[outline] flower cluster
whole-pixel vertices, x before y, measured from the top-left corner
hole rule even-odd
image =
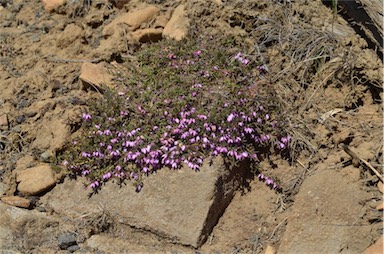
[[[89,187],[95,190],[99,189],[104,183],[112,179],[130,179],[135,183],[137,192],[142,189],[142,177],[162,168],[178,169],[185,165],[194,170],[198,171],[207,157],[221,156],[237,161],[247,160],[257,164],[262,156],[272,149],[277,152],[287,149],[291,138],[284,133],[283,126],[279,120],[278,110],[272,96],[265,97],[250,97],[247,88],[254,84],[258,74],[251,73],[252,62],[241,53],[233,54],[233,49],[223,48],[210,52],[210,43],[201,43],[185,48],[173,45],[150,50],[151,54],[159,52],[158,62],[148,62],[148,57],[145,52],[138,55],[141,66],[145,66],[145,72],[139,68],[134,78],[127,83],[136,83],[135,89],[127,86],[127,90],[116,93],[112,91],[106,93],[104,103],[96,103],[89,112],[82,114],[86,134],[83,139],[73,143],[64,163],[73,174],[84,176],[90,180]],[[277,191],[280,187],[271,179],[259,173],[258,178]],[[242,64],[240,68],[231,59],[238,61]]]

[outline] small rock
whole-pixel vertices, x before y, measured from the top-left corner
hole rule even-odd
[[[178,41],[182,39],[186,36],[188,32],[189,22],[188,17],[187,19],[184,5],[179,5],[174,11],[172,16],[171,18],[165,27],[163,31],[163,36],[166,37],[177,40]]]
[[[5,196],[7,197],[2,197],[1,200],[3,202],[10,205],[23,208],[29,208],[30,206],[30,201],[27,199],[21,197],[15,196]]]
[[[113,88],[114,87],[112,81],[113,77],[107,70],[103,65],[102,63],[96,64],[86,62],[82,64],[80,78],[83,82],[85,88],[89,87],[89,85],[95,87],[100,90],[103,90],[101,85],[105,85],[111,88]]]
[[[70,252],[71,252],[71,253],[76,251],[80,249],[81,248],[77,245],[74,245],[70,246],[66,249]]]
[[[118,9],[122,9],[124,6],[126,4],[130,2],[130,0],[114,0],[112,1],[113,3]]]
[[[48,162],[48,160],[54,156],[54,153],[52,151],[48,150],[44,152],[40,155],[40,160],[44,162]]]
[[[53,187],[55,183],[54,173],[50,166],[46,164],[43,164],[38,166],[21,171],[17,176],[17,180],[18,184],[17,189],[19,191],[24,195],[31,196],[39,194]]]
[[[0,115],[0,130],[1,128],[5,129],[8,129],[8,119],[7,114],[4,114]]]
[[[382,254],[383,252],[383,248],[384,236],[381,236],[374,244],[367,248],[364,252],[364,254]]]
[[[6,192],[8,188],[8,185],[4,184],[6,183],[0,182],[0,196],[4,195]],[[2,170],[0,170],[0,177],[1,177],[3,173],[2,174]]]
[[[156,42],[162,39],[162,35],[163,29],[147,28],[149,29],[146,29],[138,30],[132,33],[132,35],[135,41],[142,43],[152,42]]]
[[[76,239],[76,235],[73,233],[63,233],[65,234],[61,234],[58,238],[58,244],[61,250],[62,249],[67,249],[72,246],[77,245]]]
[[[67,1],[65,0],[42,0],[42,2],[46,11],[50,12],[64,4]]]
[[[275,254],[276,252],[275,248],[273,246],[269,245],[267,245],[265,250],[264,254]]]
[[[383,184],[380,180],[377,185],[378,188],[381,193],[383,193]]]
[[[376,206],[376,210],[380,210],[378,211],[384,210],[384,203],[382,202]]]
[[[60,35],[57,41],[57,46],[60,48],[64,48],[71,44],[79,38],[80,38],[83,33],[83,29],[78,26],[74,24],[69,24]]]
[[[116,32],[117,28],[120,24],[125,24],[129,26],[131,30],[132,31],[133,31],[139,28],[142,24],[147,23],[153,19],[154,19],[157,14],[159,10],[158,8],[152,5],[150,5],[142,9],[138,10],[137,10],[123,14],[114,19],[111,23],[104,27],[102,33],[104,37],[108,37],[112,35]]]
[[[16,122],[19,124],[23,123],[26,119],[26,116],[25,115],[21,115],[16,118]]]

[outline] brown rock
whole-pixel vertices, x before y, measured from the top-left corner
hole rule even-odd
[[[67,0],[41,0],[43,4],[46,11],[50,12],[57,8],[58,7],[62,6],[66,1]]]
[[[57,41],[57,46],[60,48],[64,48],[66,47],[75,41],[79,38],[80,38],[83,33],[83,29],[78,26],[74,24],[69,24],[60,35]]]
[[[23,208],[29,208],[30,206],[30,200],[21,197],[15,196],[5,196],[7,197],[2,197],[1,200],[3,202],[10,205]]]
[[[380,210],[378,211],[384,210],[384,203],[383,202],[379,202],[381,203],[376,206],[376,210]]]
[[[383,193],[383,183],[379,181],[377,184],[377,186],[380,192]]]
[[[7,114],[4,114],[0,115],[0,129],[8,129],[8,119]]]
[[[132,33],[133,39],[137,42],[145,43],[150,42],[156,42],[162,39],[162,33],[163,29],[159,28],[155,29],[156,28],[150,28],[146,29],[138,30]]]
[[[48,164],[43,164],[38,166],[24,170],[17,174],[16,180],[19,184],[18,183],[17,190],[23,194],[28,196],[35,195],[39,194],[50,189],[55,185],[55,181],[54,172]]]
[[[374,244],[367,248],[364,252],[364,254],[382,254],[383,252],[383,248],[384,236],[381,236]]]
[[[114,87],[112,83],[113,76],[108,72],[103,63],[95,64],[87,62],[86,62],[82,64],[80,78],[83,82],[84,86],[84,88],[91,86],[95,87],[99,90],[103,90],[103,85],[112,88]]]
[[[163,31],[163,36],[166,37],[173,39],[178,40],[178,41],[182,39],[187,35],[188,31],[189,24],[189,20],[186,16],[185,8],[184,5],[179,5],[174,11],[171,18],[165,27]]]
[[[113,35],[117,30],[118,26],[122,24],[124,24],[128,26],[129,27],[131,31],[133,31],[139,28],[142,24],[147,23],[153,19],[154,19],[157,14],[159,10],[158,8],[152,5],[150,5],[142,9],[138,10],[137,10],[123,14],[115,18],[111,23],[104,27],[103,31],[102,32],[103,36],[106,37]]]
[[[271,245],[267,245],[265,250],[264,254],[275,254],[276,253],[276,249],[272,246]]]

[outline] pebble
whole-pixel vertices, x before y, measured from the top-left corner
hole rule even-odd
[[[270,245],[267,245],[265,250],[264,254],[276,254],[276,251],[274,247]]]
[[[71,253],[76,251],[80,249],[80,248],[77,244],[75,245],[70,246],[66,249],[70,252],[71,252]]]
[[[1,201],[9,205],[10,205],[23,208],[29,208],[31,204],[29,200],[21,197],[15,196],[6,196],[1,198]]]
[[[0,128],[4,128],[7,129],[8,127],[8,121],[7,114],[4,114],[0,115]]]
[[[60,248],[61,249],[67,249],[73,246],[77,246],[76,237],[77,236],[73,233],[63,233],[65,234],[61,234],[58,238],[58,245]]]

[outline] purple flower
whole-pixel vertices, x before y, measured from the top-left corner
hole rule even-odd
[[[95,181],[91,183],[90,186],[93,190],[94,189],[98,187],[100,185],[98,181]]]
[[[244,59],[241,60],[241,62],[245,65],[246,65],[251,61],[249,60],[244,58]]]
[[[92,119],[92,116],[91,115],[87,113],[83,113],[82,116],[82,117],[84,121],[88,121]]]
[[[201,120],[206,120],[207,118],[207,116],[205,115],[200,114],[196,116],[198,117],[197,118]]]
[[[107,179],[111,178],[112,175],[111,172],[107,172],[109,173],[104,174],[102,178],[104,179],[102,180],[109,180]]]
[[[244,130],[245,133],[250,134],[254,131],[253,128],[247,127],[245,127]]]
[[[176,59],[176,55],[175,55],[171,53],[168,55],[169,60],[170,59]]]
[[[136,186],[136,192],[140,192],[142,188],[142,184],[140,184]]]
[[[191,88],[200,88],[204,87],[200,84],[195,84],[191,86],[193,87]]]
[[[229,116],[228,114],[227,121],[227,122],[231,122],[235,117],[235,116],[232,112]]]
[[[194,52],[193,55],[195,57],[197,57],[202,53],[201,50],[198,50]]]

